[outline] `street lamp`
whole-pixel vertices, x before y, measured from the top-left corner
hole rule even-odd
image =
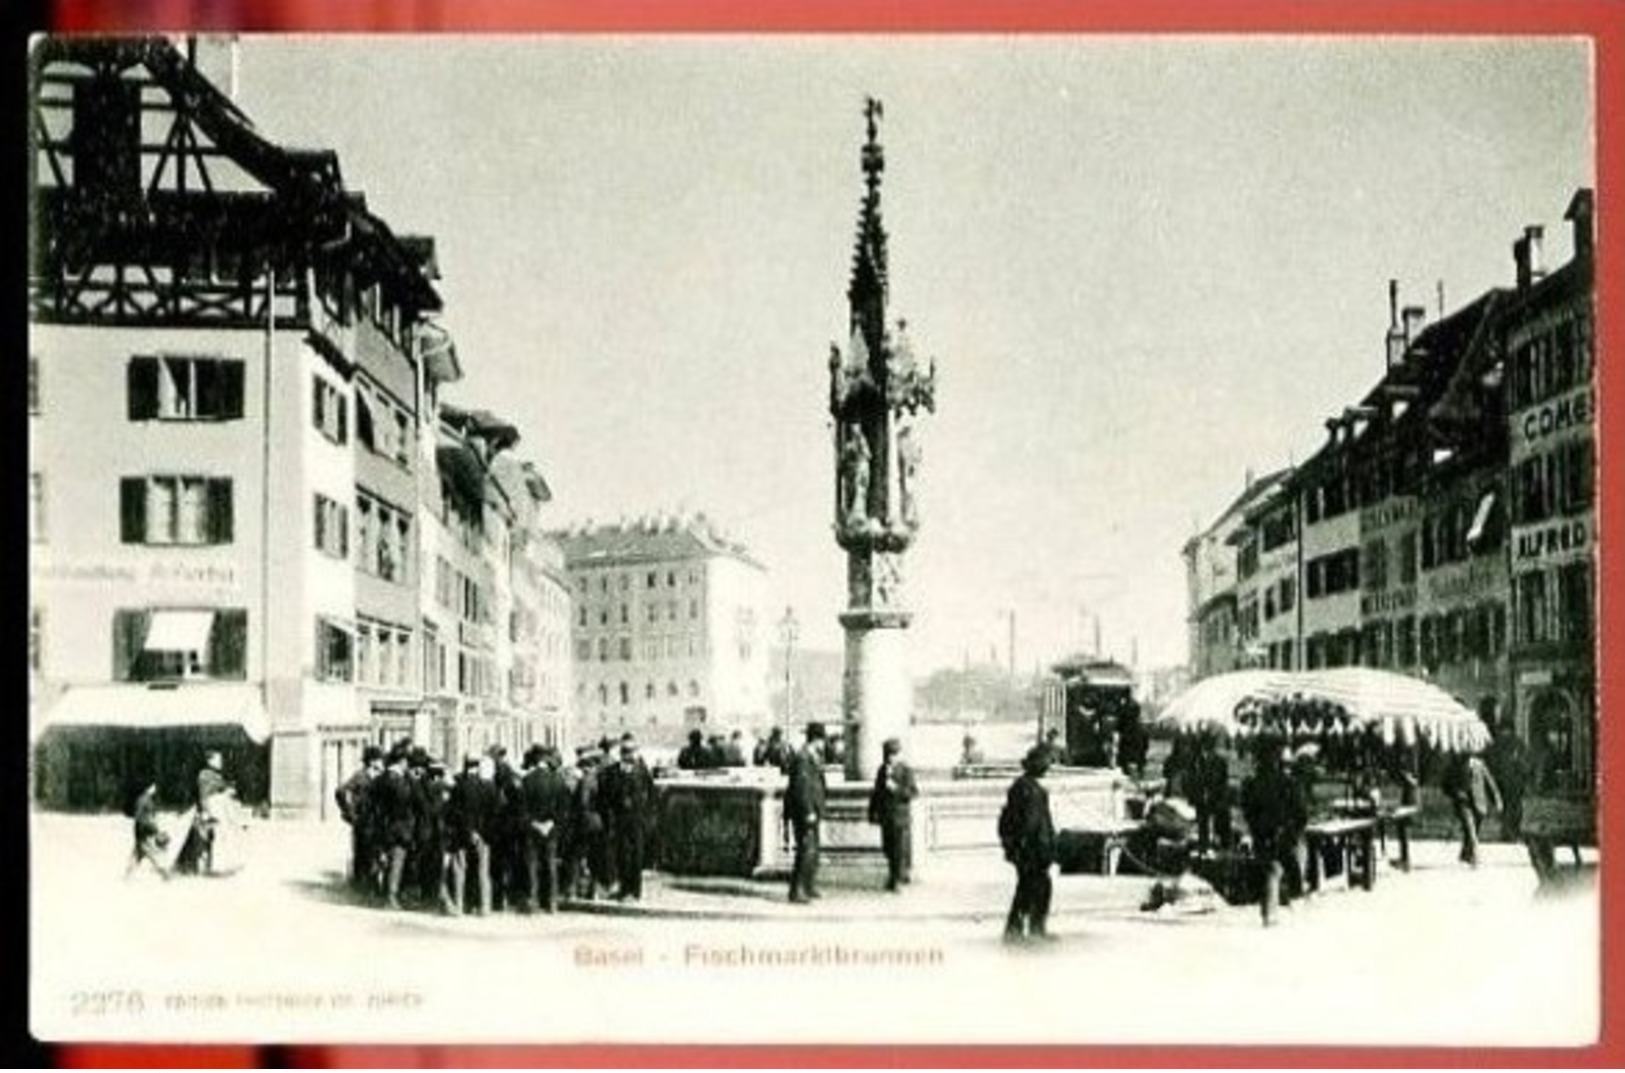
[[[787,739],[792,725],[792,659],[798,635],[799,625],[792,606],[787,606],[779,624],[780,639],[784,649],[784,693],[783,716],[784,728]]]

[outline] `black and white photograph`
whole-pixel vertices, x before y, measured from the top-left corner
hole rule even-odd
[[[1336,1045],[1571,1048],[1596,1043],[1600,1022],[1595,48],[1585,36],[874,35],[301,35],[199,33],[35,38],[28,67],[28,766],[30,1027],[44,1041]]]

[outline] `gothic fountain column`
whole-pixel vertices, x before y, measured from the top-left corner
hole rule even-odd
[[[904,595],[905,555],[919,528],[918,477],[921,460],[919,421],[923,412],[934,412],[935,363],[923,369],[916,362],[903,320],[887,326],[888,286],[886,236],[880,212],[880,186],[885,157],[877,136],[882,104],[871,98],[866,102],[867,140],[861,153],[865,187],[849,289],[849,342],[845,351],[832,343],[829,361],[835,471],[834,534],[847,556],[848,609],[839,617],[845,632],[844,718],[848,744],[845,776],[850,780],[865,781],[880,766],[882,742],[892,736],[907,739],[912,705],[906,634],[912,618]]]

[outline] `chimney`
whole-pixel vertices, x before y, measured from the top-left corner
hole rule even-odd
[[[1387,366],[1391,369],[1400,364],[1403,359],[1406,347],[1406,340],[1400,324],[1399,313],[1399,292],[1398,281],[1391,279],[1389,285],[1390,325],[1386,335],[1387,355]]]
[[[1513,248],[1517,277],[1517,288],[1522,291],[1544,276],[1544,269],[1541,262],[1541,243],[1544,229],[1538,225],[1530,225],[1525,228],[1523,236],[1514,242]]]
[[[1577,190],[1565,214],[1565,218],[1571,222],[1573,230],[1573,245],[1575,260],[1591,260],[1594,249],[1594,192],[1590,187]]]
[[[1543,238],[1544,228],[1539,225],[1530,225],[1525,228],[1525,236],[1527,244],[1529,269],[1532,281],[1542,279],[1546,273],[1543,258]]]
[[[1422,331],[1426,315],[1425,306],[1406,306],[1403,311],[1403,332],[1407,347],[1414,345]]]
[[[239,35],[228,33],[186,34],[184,51],[190,64],[235,104],[239,102],[241,61]]]

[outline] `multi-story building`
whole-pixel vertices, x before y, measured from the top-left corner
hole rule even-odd
[[[1243,654],[1261,647],[1265,666],[1318,668],[1356,664],[1388,668],[1426,678],[1473,707],[1493,696],[1528,741],[1543,779],[1564,788],[1588,786],[1595,770],[1595,409],[1593,193],[1583,188],[1569,205],[1575,257],[1549,276],[1541,268],[1542,227],[1529,227],[1514,245],[1516,288],[1495,288],[1430,326],[1421,307],[1400,308],[1393,284],[1385,375],[1360,402],[1327,421],[1328,442],[1268,497],[1258,497],[1234,530],[1234,507],[1185,548],[1193,634],[1192,672],[1212,673],[1237,654],[1225,634],[1228,574],[1209,539],[1225,532],[1238,548],[1234,622]],[[1299,594],[1295,618],[1267,595],[1295,577]],[[1294,517],[1299,519],[1295,575],[1288,556],[1271,562],[1269,549],[1291,547]]]
[[[1247,607],[1242,608],[1241,548],[1248,509],[1279,487],[1288,472],[1281,470],[1256,479],[1249,470],[1242,493],[1222,512],[1213,524],[1187,541],[1182,552],[1185,561],[1190,612],[1189,617],[1190,667],[1193,680],[1242,667],[1256,661],[1256,653],[1249,653],[1243,630],[1256,637],[1259,595],[1256,586],[1257,555],[1249,548],[1245,562],[1249,572],[1246,584]]]
[[[1511,695],[1517,728],[1529,740],[1539,786],[1573,790],[1594,785],[1596,754],[1596,403],[1594,201],[1591,189],[1576,192],[1566,214],[1573,228],[1573,258],[1550,276],[1541,272],[1542,229],[1530,227],[1515,247],[1519,282],[1505,318],[1507,433],[1510,444],[1511,508],[1510,560],[1512,603]]]
[[[1410,563],[1409,540],[1416,540],[1415,660],[1407,645],[1383,645],[1364,653],[1366,665],[1408,669],[1474,706],[1505,689],[1508,583],[1505,516],[1506,442],[1501,394],[1500,349],[1495,332],[1505,293],[1494,289],[1423,333],[1416,345],[1422,361],[1446,374],[1443,386],[1435,390],[1432,380],[1424,384],[1426,443],[1416,445],[1411,455],[1425,458],[1413,509],[1414,539],[1408,529],[1401,581]]]
[[[509,572],[512,607],[507,624],[511,651],[507,681],[507,702],[521,740],[567,744],[571,735],[570,712],[572,671],[570,641],[570,595],[562,548],[541,526],[540,507],[552,498],[544,478],[533,464],[507,455],[497,457],[492,470],[516,512],[510,540]]]
[[[1297,665],[1298,567],[1298,515],[1296,499],[1286,493],[1288,473],[1273,487],[1256,498],[1245,512],[1244,523],[1236,532],[1239,621],[1246,666],[1290,669]]]
[[[432,716],[416,733],[442,755],[456,757],[478,753],[494,745],[520,746],[507,715],[504,655],[511,649],[507,637],[509,532],[514,511],[491,471],[494,457],[518,442],[518,430],[489,414],[462,410],[441,402],[438,409],[430,471],[434,479],[422,485],[426,538],[424,571],[433,570],[433,587],[422,590],[420,607],[427,642],[425,695]]]
[[[32,52],[31,180],[36,217],[30,284],[30,716],[38,794],[50,804],[116,805],[136,780],[156,779],[166,799],[184,802],[205,749],[220,748],[244,798],[289,813],[328,815],[337,783],[358,765],[363,745],[411,736],[448,754],[546,739],[563,718],[566,595],[557,549],[518,537],[517,517],[532,531],[539,473],[530,470],[517,506],[491,466],[519,433],[488,414],[443,406],[439,392],[462,375],[451,339],[432,319],[441,306],[433,241],[397,235],[342,183],[334,153],[290,151],[265,140],[177,44],[155,39],[40,41]],[[513,666],[535,690],[514,692]],[[537,622],[520,637],[512,622]]]
[[[742,545],[727,538],[702,515],[680,518],[668,516],[609,526],[582,526],[559,535],[573,592],[575,618],[572,633],[577,724],[583,734],[633,730],[660,744],[678,741],[687,728],[759,727],[768,724],[768,661],[773,639],[765,605],[765,570]]]
[[[397,238],[342,182],[334,153],[290,151],[266,141],[176,46],[165,40],[57,40],[40,41],[32,52],[32,192],[37,212],[31,268],[31,484],[37,509],[31,561],[37,633],[39,788],[47,801],[112,804],[131,779],[157,777],[166,796],[180,799],[205,746],[223,746],[246,797],[296,812],[319,808],[369,735],[366,711],[414,689],[412,580],[399,574],[416,540],[411,473],[358,440],[356,396],[374,392],[412,415],[418,330],[438,307],[429,242]],[[360,621],[387,631],[387,663],[372,653],[363,690],[356,685]]]

